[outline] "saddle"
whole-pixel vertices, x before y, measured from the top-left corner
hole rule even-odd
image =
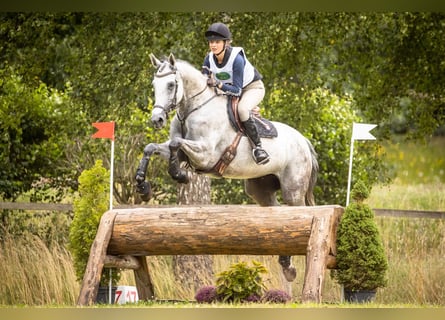
[[[272,122],[262,117],[261,116],[257,108],[252,109],[252,115],[255,121],[258,131],[259,136],[262,138],[272,138],[277,137],[278,134],[276,129]],[[228,99],[227,109],[229,120],[233,129],[237,132],[242,132],[245,136],[244,129],[238,114],[238,107],[239,97],[233,97],[229,96]]]
[[[229,95],[228,100],[227,109],[229,120],[233,128],[237,133],[237,134],[231,145],[226,148],[218,161],[210,171],[219,175],[222,176],[225,170],[229,165],[235,157],[237,153],[237,148],[242,136],[247,136],[244,132],[244,128],[238,114],[238,107],[239,97],[230,97]],[[263,138],[273,138],[278,136],[277,130],[274,125],[269,120],[265,119],[260,116],[259,112],[252,112],[252,114],[256,124],[259,136]]]

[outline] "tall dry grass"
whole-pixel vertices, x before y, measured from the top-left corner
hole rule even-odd
[[[79,285],[76,281],[72,260],[70,254],[64,246],[54,242],[50,247],[38,237],[30,234],[23,235],[19,238],[6,234],[0,246],[0,277],[2,280],[0,287],[0,304],[5,305],[46,305],[50,304],[65,305],[73,305],[77,299]]]
[[[445,221],[440,219],[402,218],[388,218],[378,217],[377,221],[379,225],[389,261],[389,279],[387,287],[379,289],[378,301],[384,303],[404,303],[445,305]]]

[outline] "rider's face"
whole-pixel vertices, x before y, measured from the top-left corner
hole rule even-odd
[[[209,40],[209,47],[211,51],[215,54],[219,53],[223,50],[225,43],[225,41],[223,40]]]

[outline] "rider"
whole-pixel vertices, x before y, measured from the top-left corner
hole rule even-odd
[[[240,119],[244,126],[245,132],[254,145],[253,152],[253,157],[257,164],[266,164],[269,160],[269,155],[262,147],[261,142],[255,122],[251,114],[251,110],[256,107],[263,99],[265,92],[265,88],[262,80],[262,76],[252,64],[248,61],[243,48],[230,46],[231,40],[231,33],[228,27],[222,23],[218,22],[211,25],[205,33],[205,36],[209,44],[210,52],[205,56],[202,73],[209,75],[208,85],[222,90],[225,94],[240,97],[238,108],[238,112]]]

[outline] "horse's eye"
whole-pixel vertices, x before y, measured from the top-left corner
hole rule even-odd
[[[167,88],[169,91],[173,91],[175,87],[175,83],[174,82],[170,82],[167,84]]]

